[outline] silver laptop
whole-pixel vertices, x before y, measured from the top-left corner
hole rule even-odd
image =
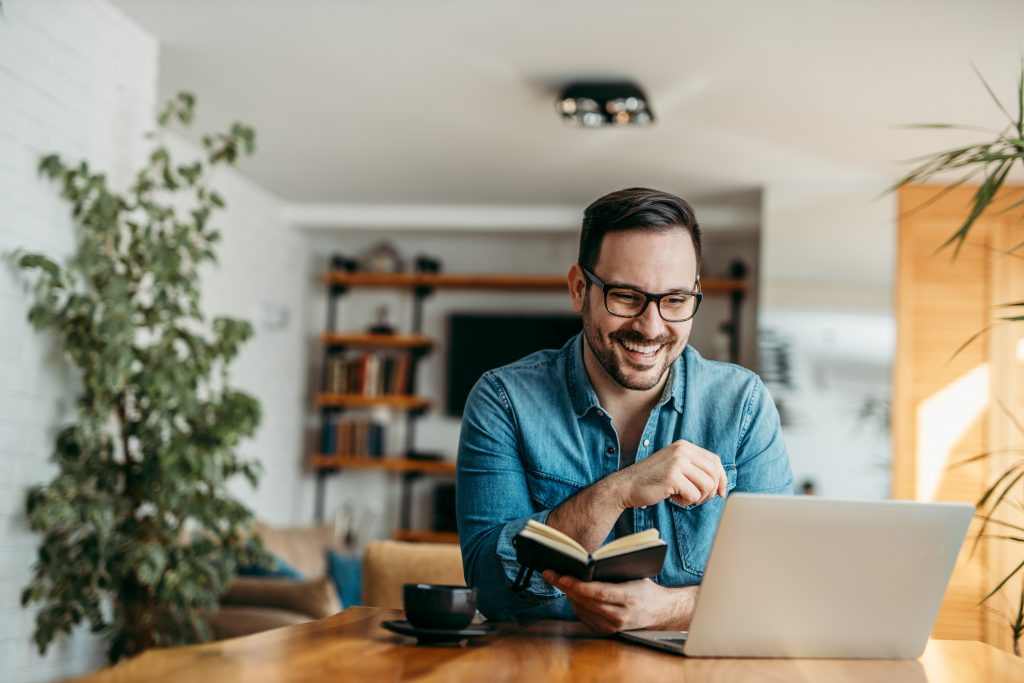
[[[686,656],[799,658],[912,659],[922,655],[974,511],[972,505],[894,501],[845,501],[816,498],[734,494],[728,497],[712,548],[689,631],[623,631],[620,637]]]

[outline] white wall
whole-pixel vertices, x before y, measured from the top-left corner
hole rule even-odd
[[[248,459],[257,460],[264,466],[259,488],[254,490],[242,477],[234,481],[230,490],[262,519],[278,526],[308,521],[312,503],[305,505],[312,491],[312,478],[302,464],[302,423],[306,402],[307,348],[301,321],[311,276],[306,263],[303,236],[284,224],[278,199],[228,166],[214,170],[214,185],[227,202],[227,209],[214,215],[212,222],[224,237],[216,247],[219,264],[207,267],[201,275],[203,307],[208,317],[223,315],[247,319],[255,328],[255,336],[245,344],[230,369],[230,384],[253,395],[261,402],[262,418],[257,434],[239,445],[239,454]],[[200,157],[202,151],[178,135],[167,140],[175,159],[188,160]],[[257,130],[257,155],[260,142]]]
[[[763,196],[761,328],[784,335],[792,349],[794,388],[769,387],[786,407],[793,421],[783,427],[797,482],[811,478],[822,496],[842,498],[888,498],[892,436],[878,419],[860,419],[857,414],[868,400],[888,404],[891,366],[895,348],[893,301],[897,209],[894,195],[879,195],[891,181],[879,177],[840,183],[807,182],[791,186],[768,186]]]
[[[53,186],[40,180],[35,169],[41,155],[55,151],[70,159],[87,158],[107,171],[114,182],[123,182],[140,157],[142,134],[151,124],[156,84],[158,48],[153,38],[103,0],[6,0],[0,24],[0,252],[6,257],[15,248],[38,250],[62,258],[73,249],[73,233],[65,203],[58,198]],[[29,486],[47,480],[55,470],[48,458],[57,427],[73,414],[74,385],[50,339],[33,331],[25,319],[30,302],[23,279],[5,258],[0,267],[0,317],[5,322],[0,337],[0,679],[23,681],[47,680],[87,671],[104,660],[96,640],[82,629],[73,638],[56,643],[45,658],[39,657],[30,641],[35,611],[20,608],[20,590],[28,583],[37,539],[28,532],[23,514],[25,494]]]

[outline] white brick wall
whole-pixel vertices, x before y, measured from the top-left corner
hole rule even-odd
[[[95,166],[104,168],[115,182],[123,181],[144,152],[142,133],[152,124],[159,49],[154,39],[104,0],[4,0],[4,18],[0,18],[0,256],[0,485],[0,681],[45,681],[89,671],[104,661],[102,646],[84,630],[52,646],[45,658],[39,657],[31,642],[35,611],[20,608],[20,592],[29,579],[37,540],[26,528],[23,513],[25,493],[30,485],[46,480],[54,470],[48,459],[56,428],[74,407],[74,382],[52,341],[31,329],[26,320],[29,299],[23,279],[11,265],[9,254],[14,248],[38,249],[59,257],[68,254],[74,241],[66,206],[57,196],[53,186],[39,179],[35,169],[41,155],[55,150],[69,159],[87,158]]]

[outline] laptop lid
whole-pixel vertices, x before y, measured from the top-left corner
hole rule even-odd
[[[770,496],[738,493],[728,497],[708,562],[685,648],[686,656],[910,659],[922,655],[974,510],[972,505],[899,501],[846,501],[809,497]]]

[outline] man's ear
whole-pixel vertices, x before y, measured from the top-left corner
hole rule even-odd
[[[577,313],[582,313],[584,305],[587,286],[587,280],[578,264],[573,264],[570,268],[567,274],[567,280],[569,292],[572,299],[573,310]]]

